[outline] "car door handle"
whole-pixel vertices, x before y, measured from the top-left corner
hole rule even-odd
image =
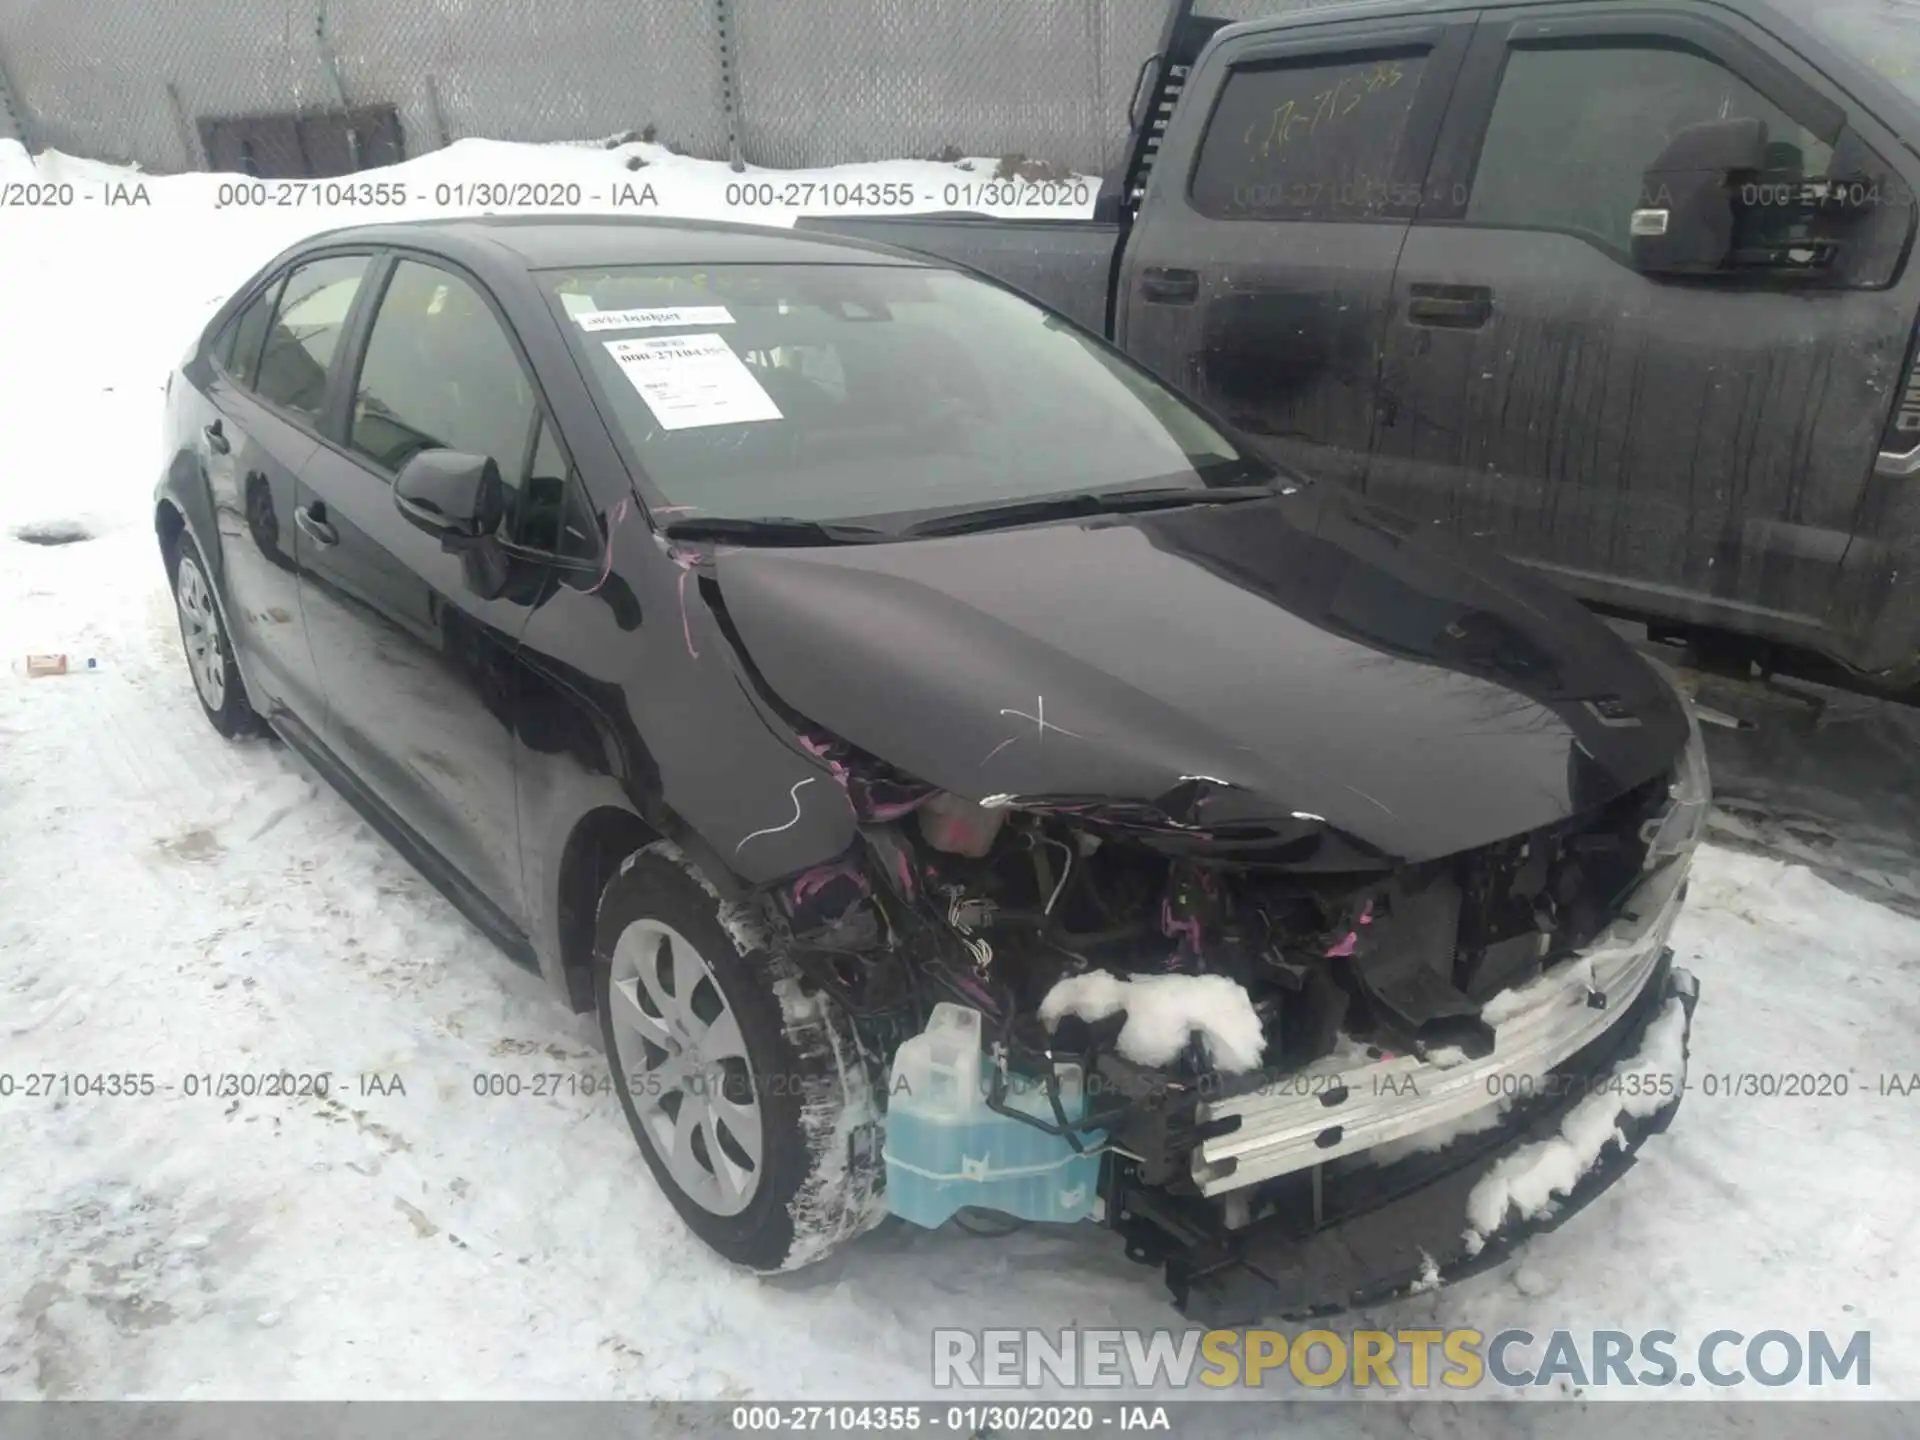
[[[1488,287],[1427,284],[1411,285],[1407,314],[1409,322],[1417,325],[1448,328],[1477,329],[1485,325],[1492,315],[1494,294]]]
[[[202,428],[210,449],[215,453],[224,455],[230,453],[232,447],[224,434],[222,421],[217,419]]]
[[[1199,292],[1199,277],[1196,271],[1178,268],[1151,267],[1144,270],[1141,277],[1141,292],[1144,299],[1151,303],[1190,304],[1197,299]]]
[[[338,532],[325,519],[323,504],[314,507],[300,506],[295,508],[295,520],[300,530],[317,544],[324,547],[331,547],[337,544],[339,539]]]

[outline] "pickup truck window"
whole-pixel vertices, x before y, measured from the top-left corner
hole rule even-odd
[[[1676,132],[1690,125],[1719,119],[1758,118],[1768,126],[1770,178],[1816,180],[1827,177],[1833,151],[1724,65],[1686,49],[1645,43],[1517,48],[1509,55],[1472,181],[1465,217],[1469,224],[1557,229],[1582,235],[1622,260],[1631,253],[1630,216],[1652,198],[1641,198],[1644,174]]]
[[[615,267],[543,275],[556,315],[635,462],[670,505],[700,519],[778,516],[809,520],[847,520],[1004,503],[1117,487],[1233,484],[1271,474],[1186,401],[1116,351],[1021,297],[963,274],[908,265],[752,265]]]
[[[1886,0],[1824,0],[1796,11],[1796,18],[1818,29],[1829,42],[1887,80],[1912,99],[1920,102],[1920,11],[1910,5],[1890,3]]]
[[[1426,61],[1425,52],[1400,50],[1357,55],[1352,52],[1234,68],[1230,73],[1203,140],[1191,184],[1191,201],[1203,214],[1220,219],[1343,220],[1412,216],[1420,199],[1420,177],[1403,173],[1402,146]]]

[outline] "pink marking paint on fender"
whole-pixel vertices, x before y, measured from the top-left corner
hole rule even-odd
[[[680,569],[677,589],[685,646],[690,657],[697,659],[699,654],[692,638],[686,592],[687,581],[697,562],[697,555],[671,547],[668,555]]]
[[[832,880],[843,877],[852,879],[863,894],[871,894],[870,884],[866,877],[857,867],[846,861],[836,861],[813,867],[796,880],[792,888],[793,903],[800,904],[824,888]]]
[[[606,548],[606,555],[602,570],[594,585],[582,593],[588,594],[596,593],[606,582],[610,576],[613,566],[613,542],[612,533],[624,520],[629,512],[629,502],[625,499],[621,499],[610,515],[609,526],[609,535]]]
[[[847,789],[849,780],[849,773],[843,764],[827,758],[828,745],[824,742],[817,742],[804,735],[798,735],[801,746],[817,759],[821,759],[843,791]]]

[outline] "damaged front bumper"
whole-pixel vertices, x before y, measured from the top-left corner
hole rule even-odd
[[[1162,1263],[1177,1306],[1201,1324],[1226,1326],[1331,1313],[1450,1283],[1499,1262],[1529,1236],[1556,1228],[1630,1168],[1645,1139],[1666,1129],[1684,1096],[1690,1027],[1699,987],[1662,944],[1634,1000],[1609,1012],[1610,1025],[1540,1078],[1529,1097],[1514,1103],[1497,1128],[1463,1134],[1437,1149],[1415,1153],[1383,1165],[1317,1166],[1277,1183],[1269,1214],[1243,1229],[1224,1233],[1195,1227],[1163,1190],[1130,1187],[1111,1197],[1109,1213],[1135,1259]],[[1608,1140],[1570,1186],[1522,1206],[1508,1178],[1566,1140],[1562,1130],[1577,1107],[1616,1104]],[[1655,1109],[1638,1098],[1647,1092],[1625,1082],[1648,1074],[1641,1057],[1655,1038],[1668,1060]]]
[[[1527,1235],[1554,1227],[1622,1174],[1645,1138],[1666,1128],[1686,1089],[1686,1055],[1697,985],[1673,964],[1668,939],[1686,893],[1689,854],[1648,872],[1595,942],[1530,983],[1499,995],[1482,1011],[1495,1036],[1485,1056],[1388,1054],[1350,1048],[1286,1076],[1249,1076],[1246,1089],[1203,1096],[1179,1131],[1194,1138],[1184,1175],[1118,1170],[1108,1197],[1108,1216],[1136,1260],[1164,1265],[1177,1305],[1198,1320],[1221,1325],[1334,1311],[1445,1283],[1499,1260]],[[1580,1137],[1606,1136],[1595,1153],[1575,1155],[1561,1132],[1563,1124]]]
[[[1611,1027],[1648,985],[1684,899],[1687,866],[1676,862],[1652,873],[1629,895],[1615,921],[1590,946],[1531,983],[1498,996],[1481,1011],[1494,1030],[1494,1048],[1484,1057],[1442,1065],[1443,1057],[1370,1052],[1332,1056],[1243,1094],[1202,1101],[1196,1114],[1206,1138],[1193,1151],[1190,1177],[1200,1194],[1213,1197],[1464,1121],[1491,1106],[1537,1093],[1544,1077]]]

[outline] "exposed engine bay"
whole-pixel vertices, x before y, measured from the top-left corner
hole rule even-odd
[[[850,851],[782,885],[768,897],[769,920],[803,971],[844,1005],[881,1057],[943,1000],[977,1008],[1011,1069],[1033,1073],[1068,1055],[1088,1068],[1105,1055],[1134,1079],[1098,1116],[1111,1125],[1145,1093],[1167,1087],[1228,1093],[1304,1067],[1345,1043],[1403,1054],[1485,1055],[1494,1041],[1481,1006],[1593,940],[1642,875],[1653,825],[1669,795],[1665,776],[1619,797],[1596,812],[1458,857],[1407,867],[1330,873],[1291,866],[1287,847],[1215,849],[1177,820],[1082,800],[1000,797],[978,804],[916,782],[843,742],[815,733],[802,738],[842,784],[860,822]],[[1127,1045],[1123,990],[1112,992],[1104,976],[1124,984],[1168,977],[1217,977],[1212,994],[1249,1013],[1258,1033],[1250,1045],[1199,1019],[1167,1050]]]

